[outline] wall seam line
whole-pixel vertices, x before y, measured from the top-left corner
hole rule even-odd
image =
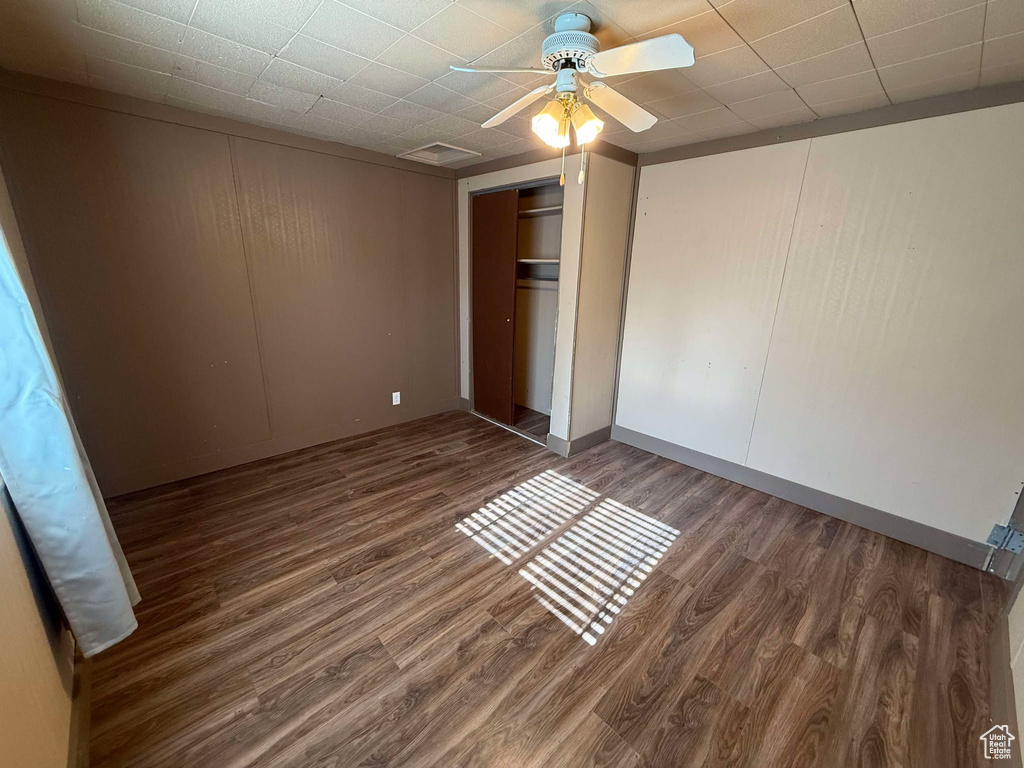
[[[813,139],[809,139],[800,186],[794,212],[780,284],[776,301],[768,343],[764,358],[755,407],[743,462],[743,466],[747,466],[758,413],[763,386],[773,341],[777,318],[793,243],[796,223],[799,213]]]
[[[247,280],[247,285],[252,313],[257,352],[257,357],[263,388],[265,409],[268,428],[268,439],[274,439],[274,424],[271,410],[267,372],[263,360],[263,345],[258,318],[258,304],[253,290],[250,258],[245,241],[244,228],[242,224],[241,197],[237,176],[233,145],[236,137],[229,135],[228,139],[229,159],[235,196],[235,207],[238,218],[238,228]]]

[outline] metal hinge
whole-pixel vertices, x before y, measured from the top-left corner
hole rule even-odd
[[[1006,550],[1018,554],[1024,551],[1024,532],[1016,529],[1009,525],[1000,525],[996,524],[993,528],[988,538],[986,543],[998,550]]]

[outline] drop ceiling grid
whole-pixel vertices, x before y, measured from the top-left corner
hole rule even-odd
[[[525,116],[516,117],[495,130],[477,126],[539,82],[534,75],[472,75],[448,72],[447,64],[538,66],[541,43],[557,14],[567,9],[589,15],[604,48],[677,32],[695,45],[696,61],[692,68],[609,79],[609,83],[660,118],[652,129],[636,135],[609,119],[603,138],[632,150],[644,152],[790,124],[1024,77],[1024,0],[917,0],[912,3],[868,0],[583,0],[558,8],[543,0],[290,0],[6,0],[0,8],[0,66],[115,91],[395,154],[438,140],[481,152],[478,162],[538,147]]]

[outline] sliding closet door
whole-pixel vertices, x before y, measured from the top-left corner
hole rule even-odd
[[[514,327],[518,215],[518,191],[512,190],[474,196],[472,203],[472,292],[473,382],[475,410],[502,423],[511,424],[513,416],[513,373]]]

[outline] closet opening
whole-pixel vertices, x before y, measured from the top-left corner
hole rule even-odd
[[[545,445],[550,425],[561,242],[563,190],[555,179],[520,187],[476,194],[472,203],[472,330],[474,411],[533,440]]]

